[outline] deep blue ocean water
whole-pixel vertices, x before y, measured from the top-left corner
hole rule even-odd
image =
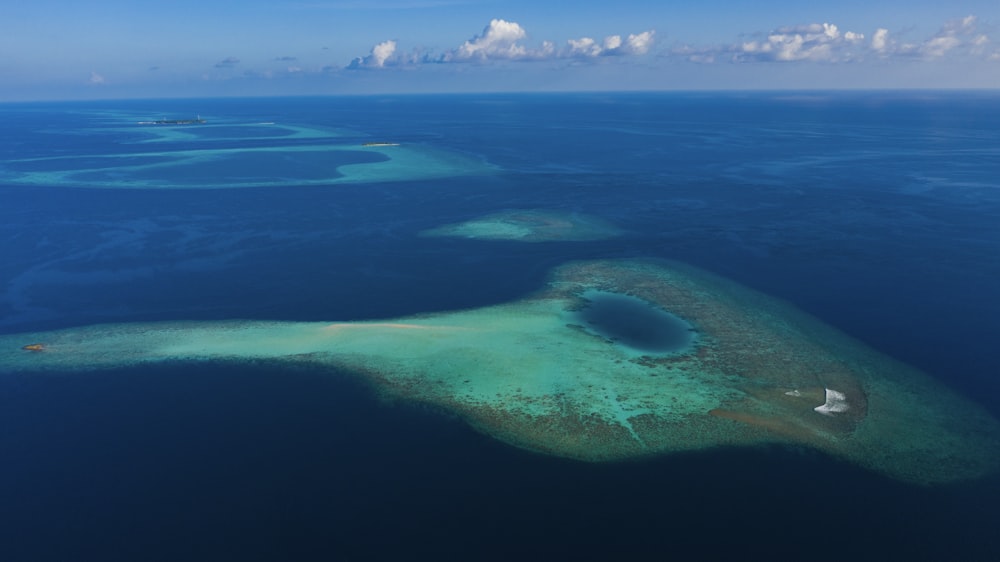
[[[540,289],[550,268],[570,260],[642,256],[688,262],[793,304],[882,352],[921,369],[1000,414],[1000,93],[866,93],[488,95],[175,100],[0,105],[0,333],[39,331],[108,322],[249,318],[299,321],[385,318],[508,302]],[[454,417],[414,404],[387,401],[352,376],[262,361],[249,364],[170,364],[74,374],[0,372],[0,560],[613,559],[863,559],[988,560],[1000,558],[1000,478],[932,488],[905,485],[811,451],[775,447],[676,455],[636,462],[594,465],[528,453],[476,433]],[[153,142],[137,120],[196,116],[218,123],[277,123],[339,131],[345,142],[390,141],[454,152],[494,166],[493,174],[402,181],[306,185],[332,163],[379,161],[371,152],[304,157],[290,175],[279,154],[235,159],[230,166],[206,164],[118,173],[105,169],[111,153],[123,167],[167,161],[173,151],[315,146],[317,139],[291,134],[262,139],[254,127],[207,128],[192,136]],[[418,232],[507,209],[544,209],[595,214],[628,232],[605,241],[527,243],[419,237]],[[26,184],[20,174],[63,166],[90,170],[67,180]],[[195,189],[101,188],[93,183],[159,178]],[[270,181],[280,168],[279,185],[212,189],[216,183]]]

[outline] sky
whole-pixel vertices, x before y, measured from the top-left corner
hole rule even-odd
[[[658,0],[276,0],[21,0],[0,0],[0,101],[447,92],[677,90],[952,88],[1000,88],[1000,0],[701,0],[693,2]]]

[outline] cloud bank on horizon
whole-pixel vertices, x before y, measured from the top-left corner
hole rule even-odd
[[[884,28],[877,28],[867,39],[864,33],[849,31],[841,32],[836,24],[818,23],[776,29],[763,37],[731,45],[707,47],[697,47],[686,45],[675,47],[669,54],[699,63],[730,62],[783,62],[802,61],[825,62],[852,62],[875,59],[899,58],[933,60],[950,55],[960,55],[1000,60],[1000,49],[994,46],[974,14],[960,19],[947,22],[936,34],[921,41],[905,41]]]
[[[33,17],[7,35],[0,33],[0,50],[14,55],[0,60],[6,88],[0,89],[0,101],[116,97],[247,95],[302,95],[480,91],[861,88],[1000,88],[1000,11],[987,0],[973,0],[949,21],[949,7],[936,7],[933,19],[914,7],[914,15],[846,6],[840,18],[825,19],[808,15],[815,10],[805,7],[797,17],[767,5],[751,17],[709,15],[704,7],[668,7],[645,0],[641,17],[633,10],[608,10],[603,4],[583,2],[564,18],[525,0],[511,3],[518,20],[495,11],[495,4],[460,0],[470,8],[460,13],[424,2],[362,3],[308,3],[286,11],[262,0],[250,0],[268,11],[266,21],[261,13],[241,12],[192,22],[190,27],[159,26],[141,33],[117,23],[125,16],[108,16],[109,31],[103,42],[93,42],[79,18],[96,17],[81,6],[69,13],[40,8],[36,2],[22,5]],[[47,43],[40,31],[62,25],[67,37],[59,45]],[[78,46],[75,58],[66,58],[63,45]],[[192,36],[212,33],[213,41],[190,41]],[[135,7],[143,16],[150,7]],[[167,16],[177,9],[161,8]]]
[[[459,46],[436,55],[415,50],[408,53],[397,53],[397,41],[387,40],[375,45],[368,56],[355,58],[346,68],[353,69],[376,68],[433,63],[508,61],[537,61],[557,59],[588,58],[647,54],[652,47],[655,31],[651,30],[629,35],[623,39],[620,35],[607,36],[601,42],[589,37],[568,40],[564,46],[559,47],[551,41],[545,40],[537,47],[528,47],[524,43],[528,33],[519,23],[494,18],[481,32]]]
[[[906,40],[902,34],[880,27],[869,34],[852,30],[843,31],[835,24],[827,22],[781,27],[766,33],[753,33],[748,40],[733,44],[707,45],[677,44],[655,55],[699,64],[771,62],[810,62],[845,63],[897,58],[912,60],[935,60],[950,56],[960,56],[1000,61],[1000,47],[995,44],[976,15],[946,22],[936,34],[922,40]],[[647,55],[653,51],[655,29],[627,35],[610,35],[599,41],[588,36],[568,40],[561,46],[547,39],[536,46],[528,46],[526,29],[518,23],[494,18],[481,32],[457,47],[436,54],[416,49],[402,53],[395,39],[377,43],[366,56],[355,58],[346,69],[379,69],[437,63],[516,61],[579,60]]]

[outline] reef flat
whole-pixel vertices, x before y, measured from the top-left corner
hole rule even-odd
[[[812,447],[897,479],[924,485],[981,477],[1000,467],[1000,425],[985,410],[922,373],[889,358],[781,302],[695,268],[670,262],[595,261],[570,263],[555,269],[547,286],[529,298],[501,305],[388,320],[340,323],[302,323],[251,321],[102,325],[0,337],[0,364],[6,372],[78,371],[161,361],[240,361],[259,358],[314,362],[357,373],[391,396],[433,404],[456,413],[479,430],[511,444],[538,452],[587,461],[612,461],[687,450],[780,443]]]

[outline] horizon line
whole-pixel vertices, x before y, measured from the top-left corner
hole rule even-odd
[[[418,92],[414,91],[388,92],[310,94],[212,95],[187,95],[156,97],[129,96],[98,98],[57,97],[40,99],[29,98],[0,100],[0,105],[78,102],[167,101],[198,100],[312,98],[357,98],[394,96],[407,97],[451,96],[484,96],[507,95],[517,96],[536,95],[568,95],[573,94],[588,95],[671,94],[695,94],[699,93],[722,94],[772,93],[843,94],[910,93],[1000,93],[1000,87],[936,87],[932,88],[894,87],[866,88],[861,87],[793,88],[689,88],[606,90],[571,89],[563,90],[506,90]]]

